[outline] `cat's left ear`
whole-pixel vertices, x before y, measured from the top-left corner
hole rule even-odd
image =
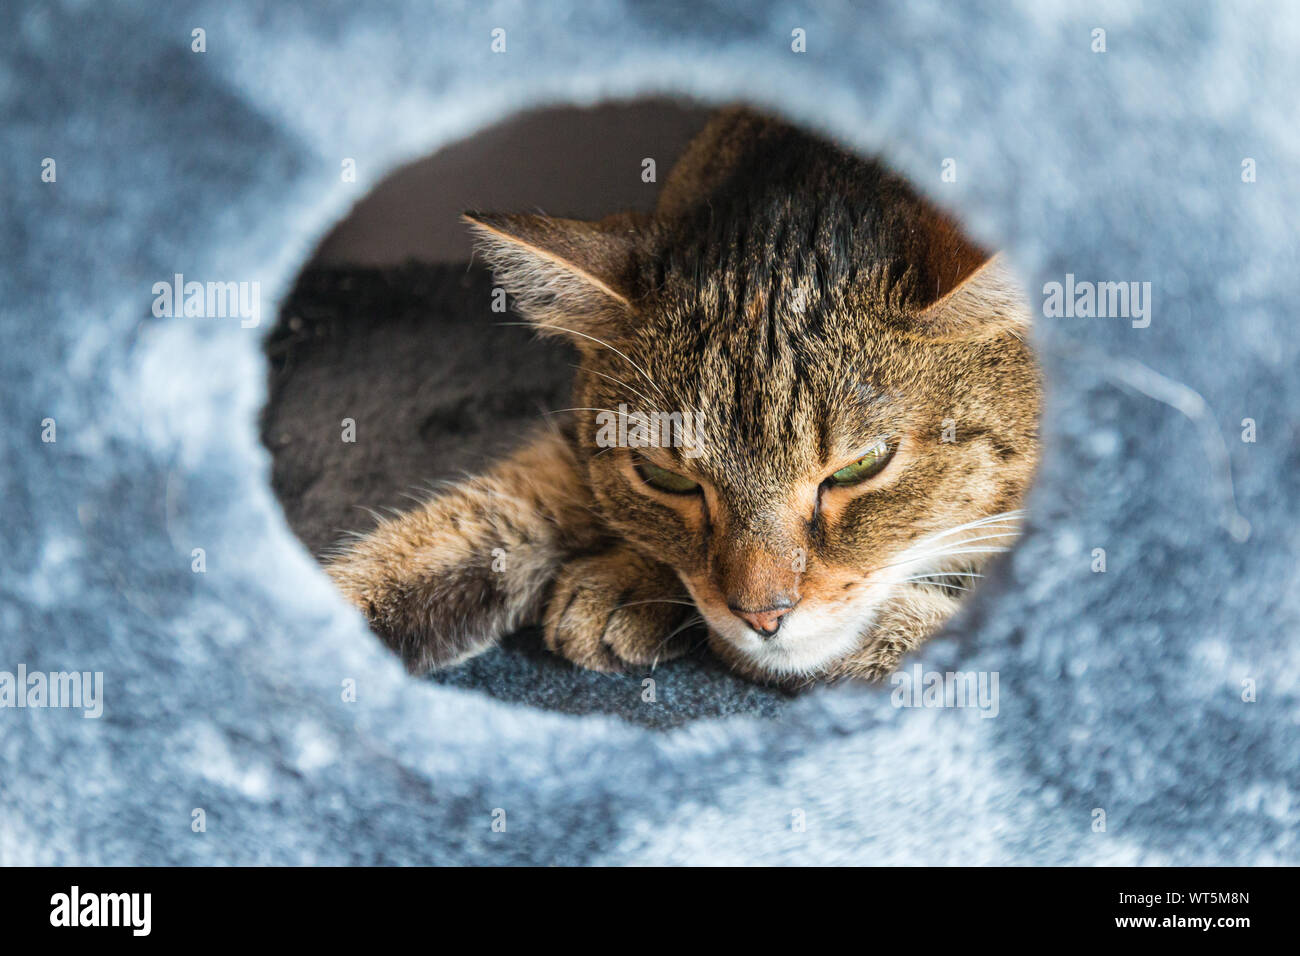
[[[469,212],[462,216],[476,235],[476,247],[488,261],[498,282],[509,292],[518,311],[545,332],[570,333],[602,339],[610,338],[633,312],[635,257],[641,235],[636,216],[623,215],[592,222],[533,215],[509,215]]]
[[[1020,336],[1028,330],[1030,319],[1028,302],[1002,254],[991,255],[965,238],[955,224],[942,215],[932,215],[922,228],[922,234],[927,236],[926,271],[934,285],[934,298],[912,317],[912,329],[916,334],[935,339],[983,338],[1009,332]]]

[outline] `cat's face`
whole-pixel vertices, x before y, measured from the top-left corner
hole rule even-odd
[[[1000,263],[966,240],[951,222],[885,169],[769,118],[737,109],[718,115],[674,169],[653,217],[619,216],[595,224],[530,216],[467,216],[516,308],[546,332],[569,337],[583,357],[576,381],[577,439],[598,508],[609,528],[677,572],[712,631],[713,643],[732,663],[754,675],[811,677],[873,642],[872,624],[886,612],[906,615],[917,589],[973,580],[932,577],[939,571],[974,572],[987,555],[1008,546],[1037,455],[1038,375],[1025,336],[1028,308]]]
[[[617,336],[618,352],[588,344],[574,404],[603,412],[579,412],[579,440],[586,453],[591,485],[606,522],[628,539],[675,569],[713,632],[754,672],[783,676],[814,674],[862,646],[879,611],[929,565],[919,555],[981,534],[945,540],[944,531],[1017,507],[1035,459],[1036,376],[1029,350],[1013,335],[945,343],[909,336],[852,300],[750,322],[705,313],[669,295],[643,301],[636,326]]]

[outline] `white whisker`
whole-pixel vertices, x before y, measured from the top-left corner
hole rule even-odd
[[[1025,515],[1025,510],[1018,509],[1000,513],[965,523],[925,537],[921,540],[935,540],[968,530],[972,530],[989,525],[1003,523],[1018,520]]]
[[[1020,531],[1010,531],[970,538],[964,538],[944,545],[943,548],[937,549],[940,551],[949,546],[963,546],[982,541],[996,540],[1006,538],[1015,538],[1020,536]]]
[[[956,577],[977,578],[983,578],[985,575],[975,572],[970,572],[955,570],[941,571],[930,572],[909,577],[902,579],[903,583],[931,578]]]
[[[952,556],[967,554],[992,554],[1005,553],[1011,549],[1005,547],[987,547],[983,548],[966,548],[944,549],[923,552],[873,569],[871,571],[880,571],[896,567],[928,561],[938,560]]]
[[[692,602],[672,599],[647,599],[649,600],[635,601],[619,605],[613,609],[618,610],[629,607],[650,604],[674,604],[694,608],[695,604]]]
[[[568,412],[584,411],[605,412],[617,416],[623,415],[625,418],[627,413],[621,413],[612,409],[604,408],[572,407],[574,408],[567,408],[551,410],[543,413],[547,415],[556,415]]]
[[[597,343],[618,355],[626,361],[651,385],[664,401],[668,401],[667,397],[659,386],[648,374],[645,370],[624,353],[608,343],[596,337],[585,333],[555,325],[548,324],[546,329],[564,332],[582,337]],[[535,327],[530,323],[500,323],[504,325],[518,325],[526,327]]]
[[[942,588],[968,592],[973,589],[955,584],[936,581],[927,581],[925,583],[932,584]],[[904,579],[906,583],[916,583],[925,579],[915,578]]]
[[[614,377],[594,369],[584,369],[580,366],[570,366],[576,369],[582,370],[601,377],[621,386],[632,392],[644,402],[653,410],[660,410],[658,405],[642,393],[628,384]]]

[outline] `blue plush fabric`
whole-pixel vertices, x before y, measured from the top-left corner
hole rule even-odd
[[[1300,19],[1289,8],[1058,5],[687,3],[321,3],[298,7],[226,0],[188,5],[5,4],[0,10],[4,217],[0,220],[4,479],[0,671],[103,671],[104,716],[54,709],[0,709],[0,862],[9,863],[841,863],[1298,863],[1300,802],[1297,498],[1300,470],[1295,304]],[[1150,327],[1119,319],[1042,319],[1037,332],[1050,382],[1043,465],[1027,539],[946,636],[914,658],[927,669],[999,673],[998,717],[957,709],[895,709],[889,688],[833,687],[770,707],[701,707],[697,668],[660,669],[657,703],[642,703],[640,681],[609,682],[610,713],[570,714],[408,677],[335,594],[276,506],[255,422],[266,393],[261,338],[316,240],[387,171],[525,106],[655,92],[750,100],[879,152],[1011,257],[1034,293],[1069,273],[1081,280],[1151,282]],[[260,281],[262,321],[153,317],[153,285],[178,273],[199,281]],[[682,707],[673,720],[625,720],[619,708]],[[489,52],[492,28],[506,29],[507,52]],[[206,30],[207,53],[191,52],[192,29]],[[359,181],[340,182],[340,162],[351,157]],[[43,158],[57,161],[57,182],[41,182]],[[1092,29],[1105,28],[1107,53],[1092,52]],[[806,30],[807,53],[791,52],[793,29]],[[191,571],[193,548],[205,549],[206,574]],[[956,160],[957,182],[940,180],[943,159]],[[56,420],[57,442],[40,440],[45,418]],[[1242,182],[1243,159],[1254,159],[1258,181]],[[1257,441],[1241,441],[1244,418],[1257,423]]]

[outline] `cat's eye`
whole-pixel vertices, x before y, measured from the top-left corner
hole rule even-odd
[[[828,479],[828,483],[837,486],[848,486],[858,484],[878,474],[890,460],[894,451],[887,441],[881,440],[857,460],[833,473]]]
[[[661,491],[677,494],[691,494],[701,489],[699,483],[689,478],[662,468],[641,458],[636,465],[637,471],[645,482],[651,486]]]

